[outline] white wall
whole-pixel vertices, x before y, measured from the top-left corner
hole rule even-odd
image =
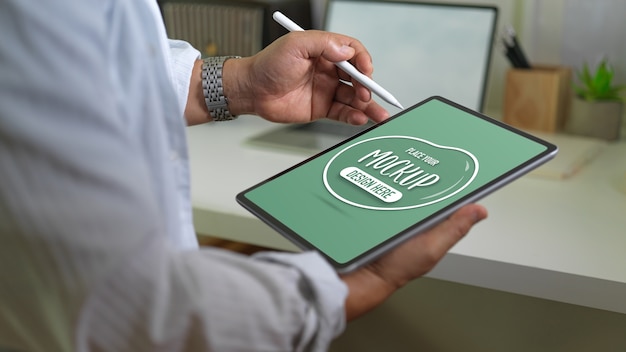
[[[523,40],[528,50],[529,55],[537,62],[559,64],[569,66],[576,70],[580,69],[585,61],[593,68],[603,57],[608,58],[615,71],[615,84],[626,85],[626,1],[620,0],[553,0],[549,1],[535,0],[525,0],[523,10]],[[622,139],[626,139],[626,116],[623,116],[621,133]],[[626,99],[626,91],[622,91],[622,97]]]
[[[616,82],[626,83],[626,13],[626,1],[620,0],[553,0],[549,1],[533,0],[526,0],[524,9],[523,34],[530,54],[539,62],[564,64],[577,68],[581,66],[583,62],[588,62],[593,65],[603,57],[607,57],[613,64],[616,71]]]

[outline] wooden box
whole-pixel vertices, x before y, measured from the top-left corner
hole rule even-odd
[[[511,69],[507,72],[506,79],[503,115],[503,121],[508,124],[521,129],[553,133],[562,129],[567,117],[572,94],[571,83],[571,68],[556,66],[544,66],[531,69]]]

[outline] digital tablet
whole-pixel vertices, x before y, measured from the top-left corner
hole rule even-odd
[[[409,238],[441,222],[464,204],[474,202],[537,167],[555,156],[558,148],[545,141],[441,97],[431,97],[260,183],[238,194],[237,201],[252,213],[302,249],[319,251],[340,273],[349,272],[370,262]]]

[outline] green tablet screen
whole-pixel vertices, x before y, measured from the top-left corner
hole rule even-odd
[[[439,97],[432,97],[372,128],[238,195],[238,200],[255,214],[302,247],[318,250],[337,266],[342,267],[376,253],[376,248],[396,237],[414,230],[434,216],[470,200],[472,195],[483,195],[540,164],[556,153],[556,147],[475,112],[470,111]]]

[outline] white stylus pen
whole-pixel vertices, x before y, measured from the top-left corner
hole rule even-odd
[[[360,72],[352,65],[346,61],[336,62],[335,65],[345,72],[358,82],[369,89],[387,102],[401,109],[404,109],[402,105],[398,102],[396,98],[370,78]],[[273,12],[273,19],[278,23],[291,32],[296,31],[304,31],[304,29],[299,26],[294,22],[279,11]]]

